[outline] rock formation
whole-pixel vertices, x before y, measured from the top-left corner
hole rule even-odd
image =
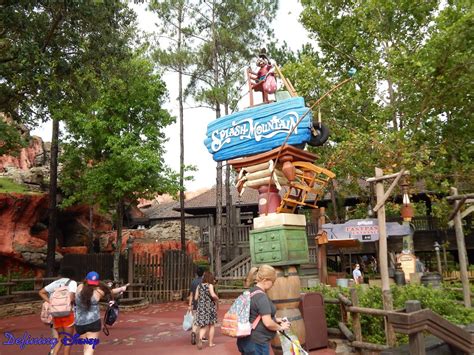
[[[139,254],[146,252],[155,255],[162,255],[167,250],[181,250],[180,231],[180,220],[177,221],[169,221],[158,224],[147,230],[142,229],[138,230],[127,229],[123,231],[121,249],[122,253],[126,248],[127,244],[127,240],[131,237],[133,238],[133,252]],[[199,249],[200,228],[192,225],[186,225],[185,229],[186,237],[186,250],[188,254],[192,255],[194,260],[198,260],[203,258],[203,251]],[[111,231],[100,236],[100,249],[104,252],[111,252],[115,250],[116,232]]]
[[[50,143],[44,143],[40,137],[32,136],[30,137],[28,147],[21,149],[17,156],[6,155],[0,156],[0,176],[9,178],[18,183],[26,186],[33,191],[46,191],[48,186],[49,176]]]

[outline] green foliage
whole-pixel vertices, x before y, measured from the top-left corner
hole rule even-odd
[[[20,267],[17,271],[11,272],[10,277],[12,279],[34,278],[34,273],[32,270],[28,270]],[[11,291],[28,291],[33,290],[34,286],[34,281],[28,281],[19,283],[15,286],[11,287]],[[0,296],[5,296],[7,293],[7,286],[0,286]],[[0,283],[8,282],[8,275],[0,275]]]
[[[422,309],[429,309],[455,324],[462,325],[470,324],[474,322],[474,310],[466,308],[458,302],[459,296],[458,292],[445,289],[438,290],[420,285],[410,285],[402,286],[392,285],[391,290],[393,298],[394,309],[403,309],[407,300],[416,300],[420,301]],[[361,324],[364,341],[380,344],[385,344],[384,324],[383,317],[361,314]],[[381,288],[373,286],[365,289],[357,285],[356,288],[360,307],[379,309],[383,309],[382,295]],[[307,289],[306,292],[321,292],[325,298],[336,298],[338,293],[343,293],[347,298],[349,294],[349,289],[343,288],[330,287],[319,285],[318,287]],[[336,327],[341,318],[339,307],[338,305],[326,304],[325,307],[328,327]],[[397,333],[397,340],[400,344],[408,342],[408,338]]]
[[[18,184],[11,180],[12,179],[5,178],[1,177],[3,178],[0,178],[0,193],[23,193],[28,192],[28,188],[27,190],[24,185]]]
[[[243,82],[242,69],[249,66],[250,60],[258,54],[261,48],[265,46],[265,40],[272,36],[270,25],[278,7],[278,0],[245,2],[233,0],[231,1],[203,1],[194,8],[193,14],[195,22],[193,27],[196,37],[200,39],[195,58],[195,67],[186,93],[193,96],[196,101],[214,109],[219,105],[223,105],[226,113],[235,110],[237,103],[240,98],[240,87]]]
[[[288,61],[283,71],[294,84],[295,88],[309,102],[319,97],[333,85],[344,79],[349,68],[355,67],[358,71],[352,82],[342,87],[321,104],[322,119],[332,130],[330,142],[317,150],[326,167],[334,171],[338,177],[338,193],[344,195],[361,193],[358,179],[373,176],[375,166],[380,167],[388,174],[405,167],[411,170],[412,181],[423,180],[428,191],[447,192],[449,186],[457,185],[461,191],[469,189],[473,182],[474,148],[472,144],[473,123],[472,96],[474,79],[472,26],[474,19],[473,9],[462,2],[449,2],[441,9],[438,1],[432,0],[421,3],[408,0],[394,1],[343,2],[335,0],[320,2],[304,0],[301,18],[303,24],[318,41],[320,49],[317,54],[307,53],[296,62]]]
[[[173,194],[178,190],[176,175],[164,164],[163,153],[163,145],[166,139],[163,130],[166,126],[173,122],[173,118],[162,107],[166,91],[163,83],[158,75],[154,73],[152,63],[138,53],[132,59],[119,62],[108,71],[107,80],[96,83],[100,94],[96,100],[90,101],[87,112],[73,114],[70,118],[70,124],[62,158],[64,166],[61,176],[61,186],[68,193],[63,205],[69,205],[79,201],[99,204],[106,210],[117,205],[120,200],[134,200],[140,197],[152,197],[158,192],[169,192]]]
[[[33,126],[49,118],[54,114],[64,117],[61,113],[63,106],[71,106],[73,99],[80,99],[93,93],[94,89],[82,74],[85,68],[97,68],[107,60],[124,55],[123,49],[129,41],[130,27],[134,20],[133,12],[128,9],[126,5],[119,2],[100,3],[96,2],[40,2],[39,1],[1,2],[0,20],[3,29],[0,39],[2,50],[0,56],[0,70],[2,74],[0,85],[0,111],[12,118],[14,122],[27,123]],[[16,138],[8,131],[5,137],[0,135],[0,141],[11,141]]]

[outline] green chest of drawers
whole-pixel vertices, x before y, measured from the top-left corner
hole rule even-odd
[[[309,263],[307,238],[305,228],[292,226],[277,226],[250,231],[250,247],[252,263],[256,265],[263,264],[268,264],[276,266],[283,265],[295,265]]]

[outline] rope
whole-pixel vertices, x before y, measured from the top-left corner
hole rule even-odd
[[[276,167],[281,154],[283,148],[289,139],[290,135],[292,134],[295,129],[312,109],[316,106],[320,104],[322,100],[328,96],[333,92],[348,82],[353,79],[350,77],[340,83],[336,85],[320,97],[317,101],[313,103],[310,107],[298,120],[287,135],[284,141],[279,148],[277,156],[271,172],[270,179],[268,184],[267,199],[267,203],[265,215],[268,215],[269,204],[270,194],[270,188],[273,181],[273,173]]]

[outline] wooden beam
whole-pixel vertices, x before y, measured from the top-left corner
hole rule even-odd
[[[452,195],[445,198],[448,200],[457,200],[466,199],[464,200],[470,199],[474,199],[474,193],[468,193],[470,194],[458,195]]]
[[[377,203],[373,210],[375,212],[384,204],[387,199],[391,194],[393,190],[402,176],[403,176],[405,169],[402,169],[397,175],[391,185],[385,193],[383,197],[380,201],[377,201]]]
[[[456,199],[454,205],[454,210],[458,209],[456,215],[455,213],[454,222],[458,253],[459,263],[461,278],[463,289],[463,294],[464,304],[466,308],[470,308],[471,306],[470,287],[467,269],[467,258],[465,241],[462,224],[461,215],[457,206],[462,203]],[[451,192],[452,196],[457,196],[457,188],[451,187]]]
[[[468,215],[474,212],[474,206],[469,206],[467,209],[462,212],[461,213],[461,219],[463,219]],[[449,228],[454,226],[454,223],[451,219],[448,223]]]
[[[377,214],[379,233],[379,266],[382,284],[382,295],[384,310],[391,311],[393,310],[393,299],[391,294],[389,282],[388,267],[387,235],[386,224],[385,207],[383,203]],[[378,178],[375,188],[377,200],[377,204],[382,201],[384,194],[383,179],[383,170],[379,168],[375,168],[375,177]],[[394,330],[390,323],[385,318],[385,330],[387,342],[387,345],[391,347],[395,346],[396,338]]]
[[[451,221],[460,210],[464,204],[466,200],[466,198],[462,198],[459,202],[456,202],[455,207],[448,218],[448,221]],[[457,201],[459,200],[454,200]]]
[[[389,179],[396,178],[400,172],[398,173],[396,173],[383,176],[377,176],[366,179],[367,182],[376,182],[385,180]],[[405,170],[403,175],[408,175],[410,174],[409,170]]]
[[[424,337],[423,332],[417,332],[409,335],[409,344],[410,354],[424,355],[426,354]],[[410,300],[405,302],[406,312],[408,313],[415,312],[421,310],[421,305],[419,301],[414,300]]]

